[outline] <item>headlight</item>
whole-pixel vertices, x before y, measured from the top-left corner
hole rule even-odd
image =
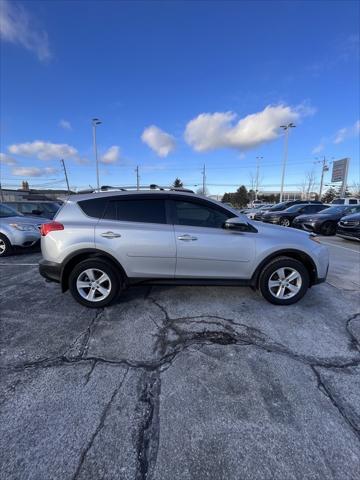
[[[37,231],[37,228],[34,226],[30,224],[20,224],[12,223],[14,224],[10,224],[10,226],[18,230],[23,231]]]
[[[310,236],[309,234],[309,239],[320,244],[321,243],[319,237],[317,235],[311,234]]]

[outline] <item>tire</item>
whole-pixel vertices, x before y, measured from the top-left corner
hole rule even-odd
[[[280,219],[279,224],[282,226],[286,227],[290,227],[291,223],[291,220],[289,218],[285,217],[284,217]]]
[[[3,257],[5,257],[11,255],[13,251],[13,248],[9,240],[5,235],[1,234],[0,235],[0,258]]]
[[[331,221],[327,221],[321,226],[320,230],[321,234],[325,236],[330,236],[335,235],[336,231],[336,223]]]
[[[110,305],[120,293],[122,283],[120,274],[113,265],[103,259],[89,258],[76,265],[69,275],[69,289],[74,299],[79,303],[90,308],[101,308]]]
[[[265,266],[260,274],[258,287],[262,296],[271,303],[278,305],[290,305],[295,303],[301,299],[305,294],[309,286],[309,274],[305,266],[300,261],[287,257],[278,257]],[[297,277],[283,284],[280,282],[286,282],[286,278],[291,274],[295,275],[296,271]],[[279,276],[278,271],[281,269],[285,274]],[[280,289],[280,294],[278,297],[277,295]],[[291,286],[291,290],[288,286],[287,285]]]

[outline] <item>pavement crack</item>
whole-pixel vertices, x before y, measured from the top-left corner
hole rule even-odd
[[[89,342],[92,334],[93,329],[96,323],[100,317],[103,313],[103,309],[98,309],[86,329],[79,334],[67,350],[65,351],[64,356],[75,359],[78,358],[84,358],[87,352],[89,346]]]
[[[152,478],[155,469],[159,443],[159,402],[161,383],[160,372],[157,370],[153,372],[144,372],[140,386],[141,388],[137,407],[141,412],[142,416],[142,420],[138,435],[136,444],[138,465],[137,464],[136,480],[146,480]]]
[[[348,425],[360,441],[360,431],[352,421],[347,415],[345,411],[333,395],[330,388],[326,384],[326,382],[322,379],[321,374],[314,366],[310,366],[316,378],[319,391],[324,394],[338,411]]]
[[[352,350],[356,350],[360,351],[360,346],[358,338],[352,333],[351,328],[351,322],[354,320],[359,320],[360,322],[360,313],[356,313],[352,315],[351,315],[346,322],[346,330],[350,338],[350,349]]]
[[[103,410],[98,424],[87,445],[80,455],[80,459],[76,470],[72,480],[77,480],[88,453],[92,447],[97,436],[104,426],[107,415],[114,400],[116,396],[120,390],[127,376],[128,371],[127,369],[120,383],[114,390],[109,400],[106,404]]]
[[[91,366],[91,367],[89,371],[85,376],[85,385],[87,385],[94,370],[96,366],[97,362],[97,360],[93,360]]]

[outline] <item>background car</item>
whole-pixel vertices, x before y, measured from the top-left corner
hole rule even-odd
[[[317,213],[329,207],[328,205],[322,204],[297,204],[299,205],[294,205],[282,211],[268,212],[263,215],[262,221],[267,223],[278,224],[287,227],[291,226],[293,221],[296,217],[300,215],[305,214]]]
[[[331,206],[327,209],[316,214],[306,215],[301,215],[295,218],[293,222],[293,227],[302,229],[311,232],[322,234],[327,236],[331,235],[335,235],[338,221],[346,215],[360,212],[360,205],[337,205],[335,206]]]
[[[360,240],[360,213],[354,213],[356,214],[349,215],[342,217],[337,226],[336,235],[343,238],[356,240]]]
[[[303,204],[310,204],[308,203],[317,204],[322,204],[322,202],[318,201],[295,200],[294,200],[290,201],[288,201],[279,203],[274,205],[273,206],[262,211],[258,212],[254,215],[254,220],[261,221],[265,213],[270,212],[278,211],[282,211],[294,205]]]
[[[241,213],[244,213],[248,218],[253,219],[257,213],[261,213],[269,209],[272,205],[273,204],[264,204],[266,205],[261,205],[251,209],[247,209]]]
[[[0,258],[9,255],[13,252],[14,247],[30,247],[36,244],[40,239],[40,228],[41,224],[38,223],[38,218],[23,216],[7,205],[0,203]]]
[[[339,198],[335,199],[330,203],[333,205],[359,205],[360,203],[360,199],[358,198],[351,197],[348,197],[344,198]]]
[[[61,205],[57,202],[43,201],[20,201],[16,202],[5,202],[5,204],[11,207],[22,214],[28,216],[37,216],[48,219],[53,219],[55,215],[59,209]]]

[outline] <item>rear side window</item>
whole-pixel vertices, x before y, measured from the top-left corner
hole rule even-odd
[[[134,222],[150,223],[167,224],[166,220],[165,201],[162,199],[122,199],[120,200],[109,200],[109,202],[103,218],[111,220]]]
[[[349,202],[349,204],[357,204],[357,199],[350,199]]]
[[[97,218],[102,218],[104,213],[105,208],[108,201],[108,199],[106,198],[94,198],[96,199],[85,200],[78,202],[78,204],[82,210],[87,216]]]

